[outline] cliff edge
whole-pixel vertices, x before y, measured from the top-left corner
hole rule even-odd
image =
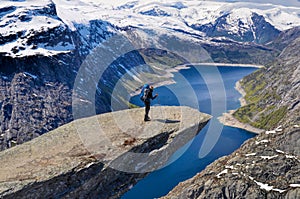
[[[140,108],[114,112],[99,115],[74,121],[56,129],[31,141],[1,152],[0,157],[1,172],[0,177],[0,197],[7,198],[99,198],[117,198],[150,172],[161,167],[166,164],[172,154],[180,147],[192,139],[209,120],[211,116],[187,107],[165,107],[152,107],[151,112],[153,120],[149,122],[143,122],[144,109]]]

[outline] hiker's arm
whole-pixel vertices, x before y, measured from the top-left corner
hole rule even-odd
[[[154,98],[152,95],[152,100],[154,100],[158,95],[159,94],[155,94]]]

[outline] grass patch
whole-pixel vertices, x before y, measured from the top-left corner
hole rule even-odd
[[[129,102],[128,101],[128,105],[129,109],[138,108],[140,108],[140,106],[138,106]]]
[[[287,107],[285,106],[278,108],[274,105],[263,108],[259,107],[258,105],[253,103],[243,107],[240,108],[232,115],[242,123],[247,123],[255,127],[263,129],[271,129],[276,128],[279,124],[280,121],[286,116],[287,112]]]
[[[286,106],[273,110],[271,113],[267,114],[263,114],[259,119],[259,120],[254,122],[253,125],[254,126],[260,128],[268,129],[272,129],[278,126],[280,121],[286,116],[287,112],[287,108]]]

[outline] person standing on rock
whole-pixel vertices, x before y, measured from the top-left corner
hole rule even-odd
[[[142,90],[141,95],[141,100],[144,102],[145,106],[145,114],[144,121],[151,121],[150,117],[149,116],[150,107],[151,103],[151,100],[153,100],[159,95],[157,94],[156,93],[154,97],[153,94],[153,90],[154,90],[153,86],[149,86],[148,84],[145,84]]]

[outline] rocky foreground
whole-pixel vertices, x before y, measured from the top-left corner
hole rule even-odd
[[[209,120],[211,116],[187,107],[152,107],[151,112],[153,120],[149,122],[143,122],[144,109],[140,108],[103,114],[88,118],[77,120],[26,143],[1,152],[0,157],[1,170],[0,175],[0,198],[100,198],[117,198],[150,172],[164,165],[175,151],[194,137]]]
[[[291,129],[284,129],[280,128],[262,133],[254,138],[247,141],[236,151],[230,155],[219,159],[210,165],[203,171],[192,178],[184,182],[178,184],[164,199],[206,198],[285,198],[294,199],[299,198],[300,194],[300,128],[296,126]]]

